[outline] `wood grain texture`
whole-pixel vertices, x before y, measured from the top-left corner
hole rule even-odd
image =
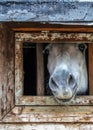
[[[89,76],[89,94],[92,95],[93,95],[93,43],[92,43],[88,45],[89,50],[88,53],[89,63],[88,61],[89,65],[89,72],[88,70]]]
[[[15,102],[17,103],[19,100],[23,95],[23,86],[24,86],[23,82],[24,78],[23,79],[24,74],[23,69],[23,59],[22,46],[23,48],[22,42],[18,42],[16,43],[15,44]]]
[[[0,119],[3,115],[2,111],[3,107],[2,104],[3,106],[2,95],[2,86],[3,74],[2,76],[3,72],[3,64],[4,60],[3,62],[3,56],[2,51],[3,53],[3,48],[2,41],[3,43],[2,39],[3,40],[2,36],[3,38],[3,33],[2,29],[3,27],[1,23],[0,26]]]
[[[64,43],[62,42],[66,43],[64,42],[71,43],[79,43],[77,42],[81,43],[82,40],[82,43],[87,43],[85,42],[90,43],[92,43],[93,41],[93,33],[75,33],[67,32],[69,33],[57,32],[42,31],[40,32],[24,33],[15,33],[15,38],[16,42],[29,42],[44,43]]]
[[[17,80],[16,81],[17,85],[15,85],[16,90],[15,93],[15,99],[16,97],[15,104],[18,105],[59,105],[54,99],[53,97],[49,97],[43,96],[39,97],[33,96],[27,97],[29,96],[24,96],[22,95],[23,87],[22,77],[21,79],[22,75],[23,77],[22,68],[22,51],[21,47],[23,42],[35,42],[39,44],[48,42],[51,43],[61,43],[65,42],[74,43],[87,43],[85,42],[90,43],[93,41],[93,34],[91,33],[71,33],[55,32],[42,31],[40,32],[24,33],[15,33],[15,42],[17,50],[17,53],[16,51],[15,55],[17,58],[17,60],[15,62],[15,66],[17,65],[16,69],[15,71],[17,72],[16,75]],[[68,105],[93,105],[93,97],[91,96],[86,97],[82,96],[83,97],[77,97],[75,101],[76,102],[72,102]],[[42,66],[44,65],[40,65],[43,63],[41,62],[40,64],[40,59],[38,62],[39,63],[38,67],[40,67],[40,72],[42,76],[40,77],[39,73],[38,72],[38,77],[41,79],[38,79],[38,83],[41,89],[42,86],[42,90],[39,91],[43,92],[43,86],[41,84],[43,77],[43,73]],[[39,52],[40,56],[38,57],[43,57],[42,56]],[[41,58],[37,58],[39,59]],[[91,63],[91,60],[90,61]]]
[[[36,45],[36,54],[37,58],[36,56],[37,62],[37,95],[40,96],[44,95],[44,63],[43,59],[44,61],[43,56],[43,51],[42,44],[38,43]]]
[[[52,22],[54,23],[50,22],[49,23],[43,22],[45,23],[41,22],[36,21],[38,22],[29,22],[31,21],[27,22],[27,21],[25,22],[10,22],[2,23],[8,26],[9,28],[15,32],[22,32],[20,31],[25,32],[40,31],[45,31],[43,30],[50,31],[55,31],[70,32],[86,32],[84,33],[88,32],[91,33],[89,32],[93,32],[93,26],[90,22],[90,26],[89,23],[79,22],[80,23],[75,22],[77,23],[72,22],[74,23],[67,22],[69,23],[64,22],[58,23],[60,22]]]
[[[67,122],[75,124],[73,123],[93,123],[93,106],[64,106],[42,106],[42,107],[40,106],[36,107],[38,106],[23,107],[25,106],[21,107],[23,106],[19,107],[15,107],[12,111],[8,113],[6,117],[2,120],[2,124],[3,122],[10,123],[29,123],[27,122],[32,123],[54,123],[52,122],[57,123],[67,123]]]
[[[65,102],[67,103],[63,102],[61,105],[56,101],[54,97],[55,96],[22,96],[17,98],[19,99],[17,103],[16,101],[16,105],[20,105],[23,106],[21,105],[25,106],[23,105],[32,106],[36,106],[34,105],[41,106],[48,106],[46,105],[53,106],[54,105],[59,106],[60,105],[60,106],[65,105],[71,105],[71,106],[75,105],[75,106],[79,105],[84,106],[82,105],[86,106],[89,105],[87,106],[92,106],[93,104],[93,96],[76,96],[75,100],[73,100],[70,102]]]
[[[31,23],[29,27],[18,27],[12,28],[13,31],[18,32],[31,32],[38,31],[36,32],[43,31],[52,31],[65,32],[80,32],[78,33],[83,32],[88,33],[86,32],[91,33],[93,33],[93,29],[90,27],[66,27],[68,26],[64,27],[61,27],[61,24],[59,28],[58,29],[57,25],[53,25],[53,27],[46,27],[48,28],[44,27],[44,25],[41,26],[43,27],[33,27],[35,28],[31,27]],[[21,24],[20,26],[22,26]],[[48,26],[47,24],[46,26]],[[29,24],[28,23],[28,25],[29,25]],[[24,24],[24,26],[25,26],[25,25]],[[64,24],[64,26],[65,26],[65,25]]]
[[[0,109],[1,117],[5,116],[0,123],[0,130],[24,130],[28,129],[29,130],[45,130],[43,129],[50,130],[92,130],[93,128],[93,106],[89,106],[89,105],[93,105],[93,96],[79,97],[76,99],[77,103],[76,105],[88,105],[86,106],[42,106],[32,106],[28,107],[24,106],[20,106],[18,107],[16,106],[12,109],[14,105],[14,63],[13,59],[14,51],[13,36],[13,32],[10,33],[10,31],[6,32],[2,30],[2,26],[0,25],[0,75]],[[40,105],[40,104],[47,105],[51,104],[51,100],[54,103],[51,105],[56,105],[56,103],[53,98],[54,97],[36,97],[26,97],[22,96],[22,93],[20,98],[20,91],[22,92],[22,88],[18,88],[17,94],[16,92],[17,100],[19,101],[17,105],[26,105],[27,102],[30,106],[32,104],[31,103],[35,105],[36,103]],[[37,40],[41,39],[41,41],[44,41],[46,37],[48,40],[52,39],[48,37],[46,32],[44,33],[47,35],[43,35],[38,37],[36,33],[35,37],[31,34],[30,33],[30,38],[28,35],[24,34],[18,36],[17,42],[19,44],[18,42],[28,41],[28,42],[32,40],[34,41],[34,39]],[[92,40],[93,35],[91,34],[84,34],[76,35],[75,34],[77,41],[83,39],[90,42],[87,43],[90,43],[93,39]],[[54,40],[58,41],[58,39],[59,35],[55,35]],[[73,36],[71,37],[75,39],[73,35],[64,36],[69,40],[69,36]],[[20,84],[22,85],[21,81],[19,80],[18,80]],[[8,110],[11,111],[7,115]],[[7,34],[7,40],[6,38],[5,34],[6,36]],[[10,43],[8,44],[6,46],[6,43]],[[18,46],[16,47],[20,48],[20,46]],[[18,86],[15,87],[20,87],[20,85]],[[92,49],[91,47],[90,45],[90,49]],[[18,64],[22,63],[22,61]],[[75,105],[75,104],[76,103],[72,104]],[[4,113],[1,112],[4,111]],[[91,58],[90,61],[91,63]]]
[[[1,70],[0,77],[0,104],[1,118],[6,115],[6,113],[10,111],[14,105],[14,36],[13,32],[9,30],[6,26],[4,27],[3,25],[0,29],[0,36],[1,34],[0,39],[0,65],[1,63],[0,68],[0,72]]]

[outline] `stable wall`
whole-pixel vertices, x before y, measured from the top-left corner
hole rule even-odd
[[[84,25],[90,26],[90,24],[92,28],[93,22],[92,24],[93,18],[93,5],[92,0],[90,1],[85,1],[81,2],[80,0],[59,0],[61,1],[55,0],[51,1],[51,0],[19,0],[13,0],[15,1],[7,0],[2,0],[4,1],[0,1],[0,20],[1,22],[5,22],[10,21],[10,23],[2,24],[0,24],[0,78],[0,91],[4,92],[0,94],[0,115],[1,119],[0,124],[0,130],[26,130],[24,129],[33,130],[45,130],[43,129],[50,130],[50,129],[57,130],[92,130],[93,128],[93,106],[65,106],[57,106],[59,107],[54,106],[50,107],[48,106],[45,108],[40,106],[40,107],[34,107],[15,106],[14,93],[14,33],[19,30],[16,30],[15,31],[16,26],[18,28],[22,27],[20,30],[25,27],[24,31],[28,31],[26,30],[31,27],[35,28],[37,26],[41,27],[39,28],[45,27],[46,23],[48,23],[46,27],[50,28],[56,25],[57,28],[61,27],[59,26],[73,25],[77,26],[78,25],[85,27]],[[15,24],[15,21],[25,22],[29,22],[27,23],[19,23]],[[15,32],[10,29],[14,27],[14,31]],[[41,21],[42,25],[39,23]],[[14,23],[11,22],[14,21]]]

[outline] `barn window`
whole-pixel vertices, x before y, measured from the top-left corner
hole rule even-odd
[[[93,121],[90,121],[91,113],[93,112],[93,108],[88,105],[93,105],[93,62],[92,64],[93,58],[93,31],[92,27],[88,27],[72,26],[57,26],[51,25],[51,27],[48,25],[39,25],[43,28],[36,28],[40,26],[38,26],[34,28],[32,23],[27,23],[26,25],[23,23],[11,23],[4,24],[0,24],[0,45],[1,49],[0,54],[0,73],[1,91],[0,96],[1,94],[0,107],[0,119],[4,122],[8,123],[15,122],[20,122],[18,123],[27,122],[40,122],[56,122],[60,123],[64,122],[65,123],[87,122],[89,123]],[[68,43],[69,41],[69,44],[73,42],[76,43],[83,43],[87,45],[86,58],[87,65],[88,71],[89,85],[89,89],[87,94],[82,96],[77,96],[75,100],[69,104],[67,104],[71,106],[60,106],[55,100],[51,93],[47,93],[46,94],[47,90],[45,86],[48,75],[47,66],[46,67],[48,53],[47,52],[43,53],[45,48],[48,44],[61,43]],[[35,72],[30,74],[31,75],[29,76],[34,78],[34,83],[33,83],[27,79],[29,70]],[[27,70],[26,71],[25,65],[29,66],[33,66]],[[82,46],[80,46],[81,51],[83,50]],[[27,76],[25,77],[25,73],[27,73]],[[29,24],[29,28],[25,28],[28,26]],[[31,88],[29,90],[27,87]],[[27,88],[29,91],[25,90]],[[79,106],[74,106],[74,105],[78,105]],[[33,58],[32,60],[32,56],[33,54]],[[31,50],[31,52],[28,51]],[[83,105],[82,107],[80,106]]]
[[[65,32],[55,31],[53,32],[49,31],[33,32],[33,31],[29,33],[15,33],[15,98],[16,104],[23,105],[58,105],[58,104],[55,100],[51,94],[51,90],[50,92],[48,85],[45,83],[48,83],[49,74],[47,70],[47,58],[48,54],[42,53],[44,52],[44,48],[50,43],[54,44],[55,43],[69,43],[81,43],[80,50],[82,51],[83,48],[82,47],[83,43],[86,44],[87,48],[86,52],[85,52],[87,68],[88,70],[88,80],[89,78],[88,85],[88,90],[86,94],[82,96],[80,95],[76,97],[76,100],[69,104],[75,105],[79,104],[81,105],[85,105],[90,104],[90,102],[91,96],[88,96],[93,94],[92,85],[92,74],[93,70],[91,65],[92,59],[92,35],[91,33],[79,32]],[[82,101],[83,98],[83,103]],[[48,92],[47,90],[48,88]]]

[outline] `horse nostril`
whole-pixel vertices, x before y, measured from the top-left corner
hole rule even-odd
[[[52,83],[54,87],[57,87],[57,85],[54,79],[53,80],[53,76],[51,79],[51,83]]]
[[[68,81],[68,85],[70,85],[70,86],[74,84],[74,77],[71,75],[69,75]]]

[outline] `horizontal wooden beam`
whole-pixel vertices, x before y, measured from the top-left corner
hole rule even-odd
[[[10,111],[7,115],[3,120],[4,123],[17,123],[16,128],[19,122],[20,123],[40,123],[38,124],[42,123],[53,123],[54,121],[55,125],[57,123],[80,123],[82,124],[83,123],[92,123],[93,125],[93,106],[81,106],[83,107],[79,106],[50,106],[52,107],[48,106],[44,107],[40,106],[36,107],[38,106],[34,106],[32,107],[33,106],[28,107],[20,106],[22,107],[18,106],[20,107],[16,107]],[[67,126],[64,127],[67,129],[62,129],[65,130],[72,130],[72,127],[68,129],[67,128]],[[86,128],[84,129],[76,129],[79,130],[93,130],[92,128],[90,129],[86,129]],[[77,125],[75,124],[76,126],[74,127],[75,129]],[[60,129],[61,130],[63,127],[60,128]],[[42,126],[40,129],[43,128]],[[34,129],[37,130],[36,128]],[[52,129],[55,130],[57,129]],[[46,124],[42,124],[44,125]],[[79,124],[79,126],[81,125]],[[36,125],[34,126],[36,127]],[[1,130],[3,130],[2,128]],[[7,130],[9,130],[8,128]],[[46,130],[48,130],[47,128]]]
[[[19,27],[17,28],[12,28],[13,31],[22,32],[27,32],[40,31],[56,31],[69,32],[93,32],[93,28],[91,27],[92,28],[88,27],[70,27],[72,28],[68,27],[70,28],[64,27],[66,28],[59,28],[61,27],[57,28],[53,27],[55,28],[28,28],[30,27],[26,28],[27,27],[23,28]]]
[[[61,104],[59,104],[53,96],[23,96],[19,98],[18,102],[15,103],[15,105],[19,105],[24,106],[24,105],[31,106],[53,106],[53,105],[57,106],[61,105]],[[62,103],[62,105],[78,106],[80,105],[81,106],[93,106],[93,96],[76,96],[75,100],[72,101],[67,103],[63,102]]]

